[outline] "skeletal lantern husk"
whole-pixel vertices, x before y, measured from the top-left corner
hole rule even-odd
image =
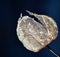
[[[28,16],[23,16],[23,18],[21,14],[21,16],[18,20],[17,29],[16,28],[18,38],[25,48],[31,51],[36,52],[37,52],[48,45],[50,43],[57,38],[58,30],[56,23],[52,18],[45,15],[40,15],[27,11],[28,13],[36,18],[38,18],[36,19],[40,21],[38,22],[35,20],[33,20],[35,19]]]

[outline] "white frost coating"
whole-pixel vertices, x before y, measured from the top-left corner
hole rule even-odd
[[[29,51],[37,52],[43,48],[54,40],[55,40],[58,34],[58,28],[56,23],[52,18],[45,15],[40,15],[33,13],[29,11],[27,11],[29,14],[37,18],[38,21],[39,19],[39,22],[38,22],[35,20],[33,20],[35,19],[28,16],[22,16],[22,13],[19,19],[18,18],[17,30],[16,28],[18,38],[26,49],[31,50]]]

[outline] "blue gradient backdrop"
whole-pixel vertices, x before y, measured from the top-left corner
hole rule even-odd
[[[51,18],[55,18],[54,19],[57,23],[59,30],[59,31],[57,39],[50,44],[49,44],[52,49],[57,53],[60,54],[60,0],[0,0],[0,57],[56,57],[46,48],[42,49],[40,52],[36,53],[34,53],[25,49],[22,44],[18,39],[18,38],[16,34],[17,21],[19,17],[21,12],[24,14],[22,15],[29,15],[24,11],[27,10],[28,10],[32,12],[40,14],[44,14],[53,17]]]

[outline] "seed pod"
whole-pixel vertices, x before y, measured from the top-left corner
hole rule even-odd
[[[34,52],[38,52],[40,50],[45,47],[54,40],[56,39],[58,33],[58,29],[56,23],[51,17],[44,15],[40,15],[33,13],[29,11],[27,11],[28,13],[36,18],[37,18],[38,21],[37,21],[33,18],[28,16],[24,16],[20,15],[22,16],[18,19],[17,30],[16,28],[17,32],[17,35],[19,39],[25,48],[29,50]]]

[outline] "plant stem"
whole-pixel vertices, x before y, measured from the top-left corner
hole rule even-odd
[[[54,52],[50,47],[51,46],[47,46],[47,47],[50,51],[51,52],[57,57],[59,57],[59,55]]]

